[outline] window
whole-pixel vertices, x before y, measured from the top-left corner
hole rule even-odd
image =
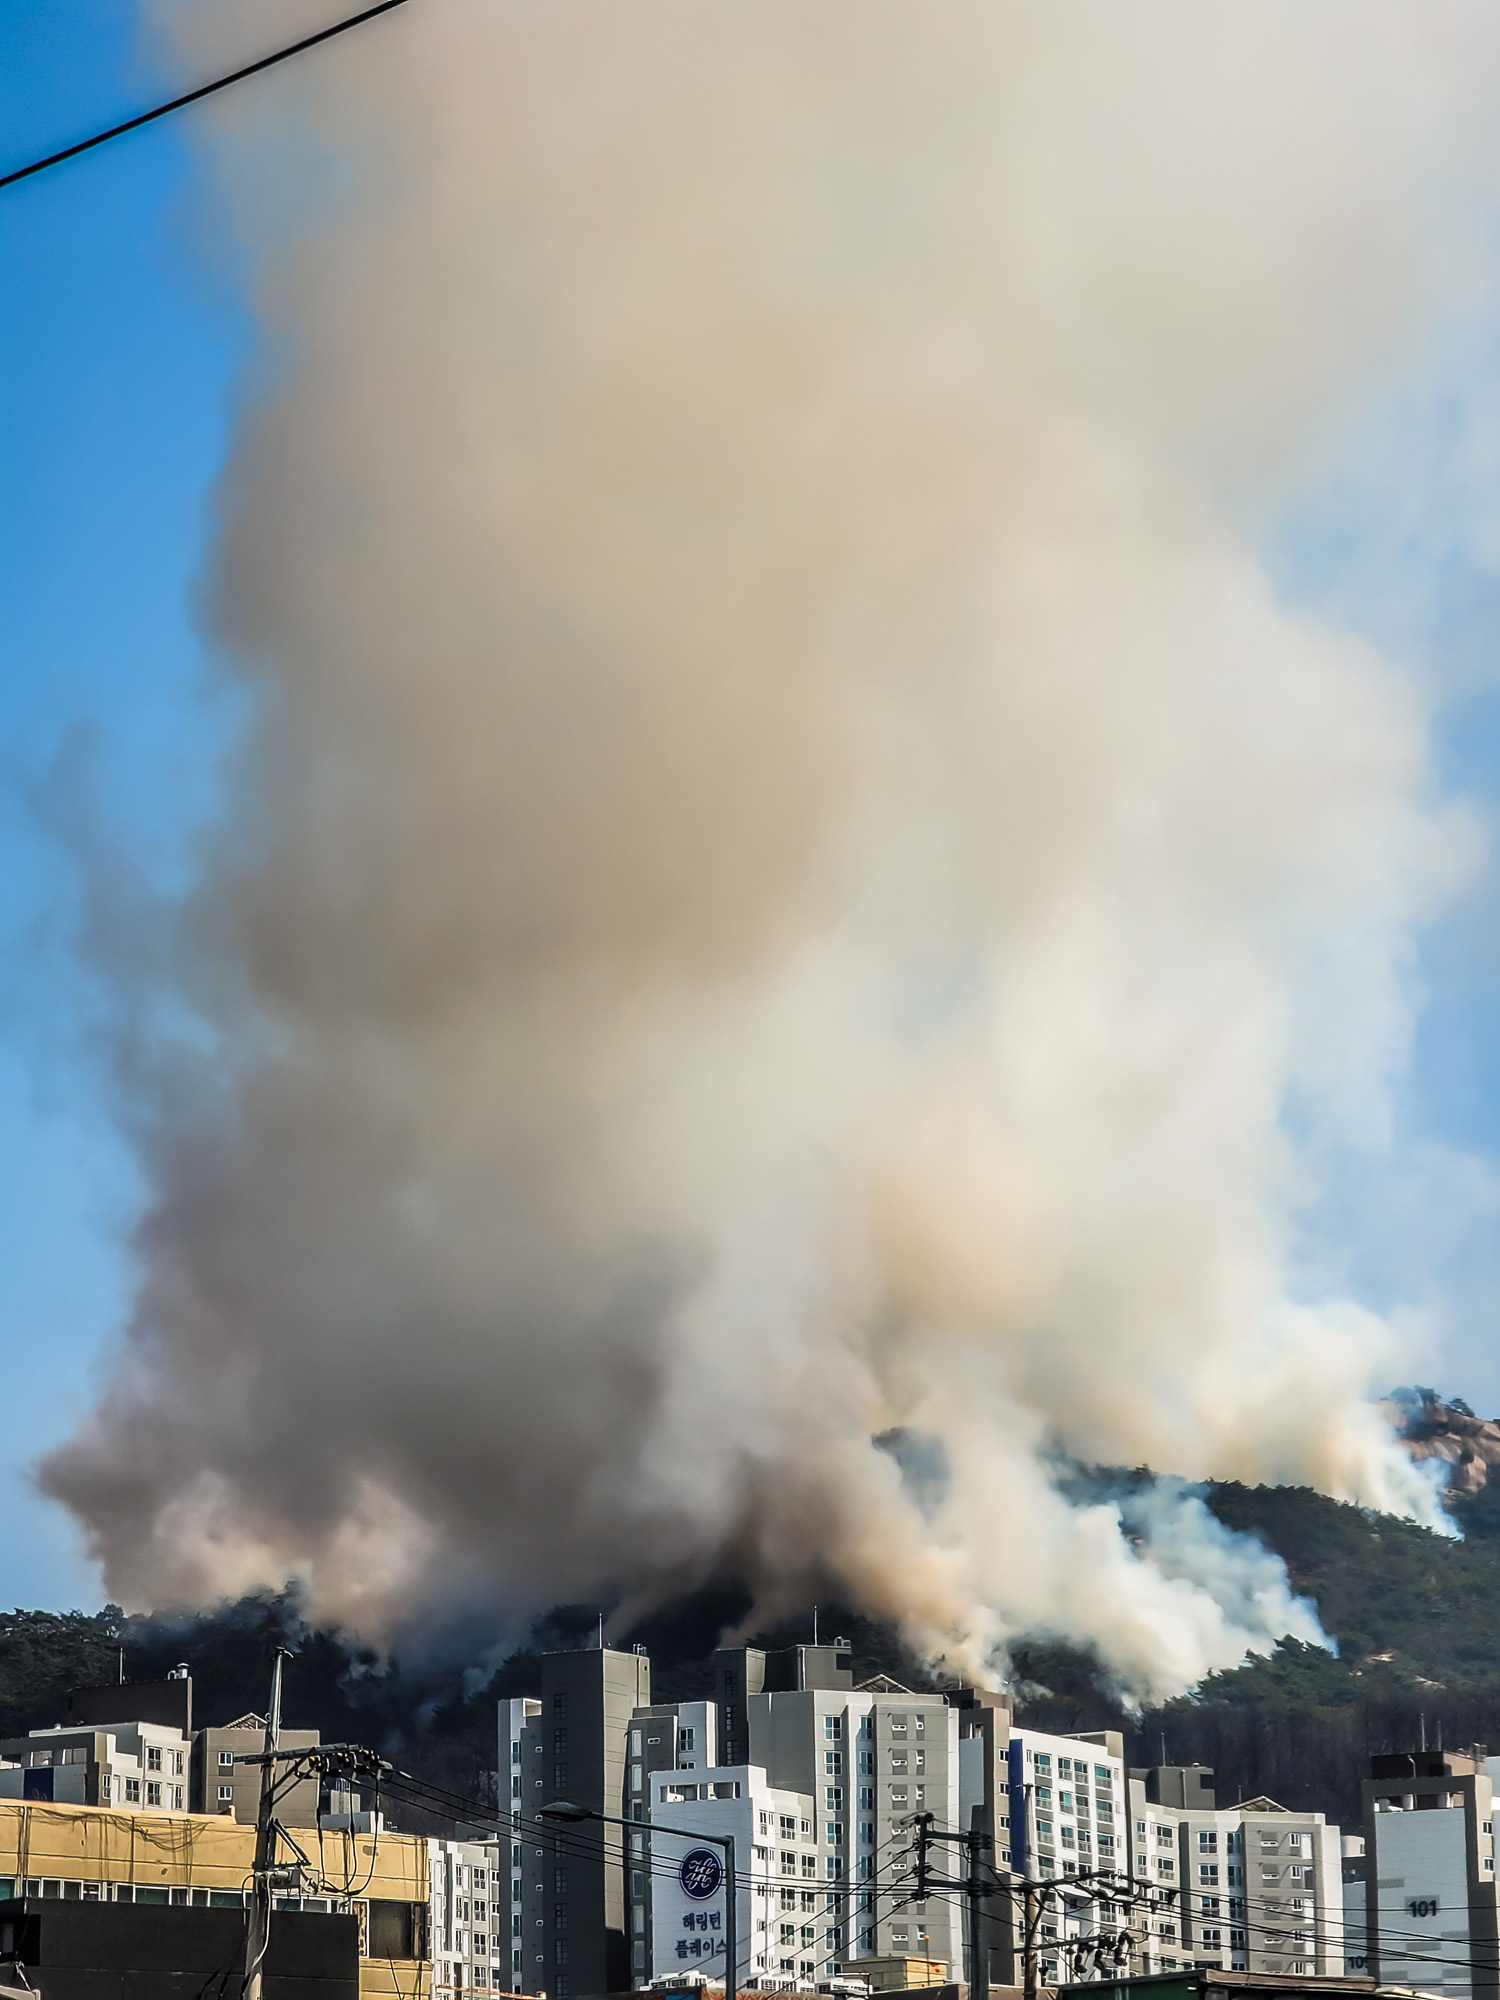
[[[221,1769],[232,1768],[234,1761],[234,1751],[221,1749],[218,1753],[218,1764]]]
[[[1205,1886],[1217,1886],[1219,1879],[1219,1872],[1217,1864],[1200,1864],[1198,1874],[1199,1884]]]
[[[182,1810],[184,1802],[184,1787],[175,1785],[172,1789],[172,1805],[174,1810]]]
[[[860,1775],[872,1775],[874,1766],[873,1752],[863,1751],[858,1754],[858,1770]]]
[[[162,1750],[160,1746],[152,1745],[147,1747],[147,1769],[153,1771],[160,1771],[162,1767]]]
[[[517,1798],[521,1797],[522,1783],[520,1776],[515,1776],[512,1780],[512,1797]]]
[[[827,1715],[824,1719],[824,1728],[825,1738],[830,1741],[841,1741],[843,1734],[843,1722],[841,1717]]]
[[[553,1918],[553,1926],[556,1931],[566,1930],[569,1926],[569,1905],[565,1903],[559,1903],[554,1905]]]
[[[695,1748],[695,1730],[692,1726],[678,1729],[677,1740],[677,1748],[680,1753],[693,1752]]]
[[[565,1720],[567,1715],[567,1696],[563,1693],[558,1693],[553,1696],[553,1716],[555,1721]]]
[[[232,1785],[221,1785],[218,1790],[218,1797],[221,1802],[233,1802],[234,1793]]]
[[[1288,1871],[1291,1879],[1301,1881],[1304,1877],[1305,1871],[1303,1867],[1296,1865],[1292,1865]]]
[[[554,1869],[554,1893],[558,1895],[565,1895],[568,1890],[568,1873],[566,1867],[559,1866]]]
[[[804,1853],[801,1858],[801,1873],[804,1878],[812,1878],[816,1876],[817,1867],[816,1856]]]
[[[825,1752],[825,1775],[842,1775],[843,1765],[842,1753],[830,1750]]]
[[[184,1768],[184,1756],[182,1752],[174,1752],[172,1768],[174,1776],[182,1776]]]
[[[826,1810],[831,1812],[842,1811],[843,1807],[843,1791],[841,1787],[826,1787],[825,1796]]]
[[[1302,1833],[1295,1831],[1288,1834],[1288,1844],[1291,1849],[1299,1849],[1302,1845]]]
[[[1073,1768],[1071,1758],[1059,1756],[1057,1767],[1059,1777],[1071,1777]]]
[[[1216,1853],[1218,1846],[1217,1832],[1200,1830],[1198,1834],[1198,1848],[1200,1853]]]
[[[1034,1757],[1035,1767],[1038,1773],[1050,1772],[1051,1766],[1051,1758],[1050,1753],[1037,1752]]]
[[[141,1785],[139,1779],[127,1778],[124,1781],[124,1795],[127,1803],[139,1803],[141,1796]]]
[[[1112,1782],[1112,1776],[1108,1767],[1094,1766],[1094,1775],[1096,1786],[1102,1788],[1108,1788]]]
[[[160,1806],[162,1801],[162,1787],[160,1782],[148,1782],[146,1786],[146,1796],[145,1801],[148,1806]]]
[[[107,1772],[101,1775],[101,1802],[109,1803],[111,1797],[112,1783],[111,1774]]]
[[[562,1764],[558,1764],[554,1766],[553,1786],[560,1793],[567,1788],[567,1766]]]

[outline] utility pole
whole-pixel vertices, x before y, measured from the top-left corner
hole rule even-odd
[[[1023,1928],[1022,1943],[1023,1965],[1023,2000],[1038,2000],[1038,1964],[1037,1943],[1041,1912],[1041,1898],[1037,1886],[1029,1879],[1023,1879]]]
[[[988,1944],[983,1931],[983,1897],[990,1893],[991,1883],[986,1879],[982,1865],[984,1853],[989,1844],[989,1836],[977,1830],[972,1830],[964,1837],[969,1863],[965,1883],[969,1944],[969,1984],[970,2000],[988,2000],[989,1992]]]
[[[242,1994],[245,2000],[262,2000],[263,1986],[262,1966],[269,1940],[272,1894],[272,1873],[276,1852],[274,1809],[281,1714],[283,1661],[290,1655],[287,1649],[278,1646],[274,1659],[270,1701],[266,1722],[251,1893],[251,1911],[247,1934]]]

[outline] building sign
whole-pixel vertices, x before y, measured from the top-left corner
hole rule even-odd
[[[679,1868],[679,1880],[683,1893],[692,1901],[705,1901],[717,1895],[723,1884],[724,1870],[720,1855],[712,1849],[697,1848],[684,1855]]]
[[[1407,1913],[1411,1916],[1421,1918],[1431,1917],[1440,1913],[1440,1899],[1434,1895],[1408,1899],[1406,1905]]]

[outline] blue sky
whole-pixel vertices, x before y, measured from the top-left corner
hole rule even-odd
[[[0,1324],[10,1415],[0,1456],[0,1503],[7,1526],[0,1563],[0,1603],[97,1604],[99,1588],[60,1515],[29,1494],[24,1468],[88,1406],[94,1356],[120,1322],[130,1291],[127,1235],[137,1192],[130,1161],[66,1032],[75,997],[55,935],[69,908],[69,872],[38,832],[29,796],[80,730],[93,735],[108,800],[156,867],[170,870],[211,797],[217,725],[199,690],[193,604],[245,327],[194,247],[187,134],[168,122],[0,195],[0,410],[0,675],[0,929],[8,970],[0,995]],[[119,118],[164,94],[139,45],[133,0],[16,0],[0,12],[0,128],[7,162],[19,163]]]
[[[223,271],[203,256],[186,129],[171,121],[0,195],[0,409],[0,675],[0,929],[8,971],[0,991],[0,1335],[9,1395],[0,1453],[0,1603],[97,1604],[98,1585],[61,1517],[30,1494],[25,1469],[90,1403],[95,1359],[123,1321],[130,1294],[129,1230],[138,1195],[130,1159],[71,1031],[80,995],[63,947],[73,887],[65,863],[38,829],[32,798],[62,754],[86,740],[97,754],[107,804],[153,869],[170,876],[211,805],[224,720],[204,686],[194,607],[239,367],[252,334]],[[1288,596],[1417,664],[1444,696],[1435,740],[1436,778],[1500,818],[1500,327],[1477,323],[1435,345],[1378,404],[1352,413],[1266,531],[1267,556]],[[1500,1412],[1500,1347],[1490,1328],[1500,1304],[1500,879],[1492,868],[1423,944],[1419,978],[1426,1002],[1399,1108],[1400,1172],[1343,1163],[1331,1177],[1324,1221],[1349,1230],[1351,1280],[1374,1303],[1410,1294],[1414,1262],[1449,1302],[1445,1357],[1412,1370]],[[0,13],[0,129],[6,163],[18,163],[137,110],[171,88],[141,52],[134,0],[12,0]]]

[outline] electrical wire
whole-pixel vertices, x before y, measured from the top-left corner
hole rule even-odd
[[[399,6],[405,0],[376,0],[376,4],[197,88],[23,166],[0,175],[0,190],[9,187],[182,109],[310,49]]]

